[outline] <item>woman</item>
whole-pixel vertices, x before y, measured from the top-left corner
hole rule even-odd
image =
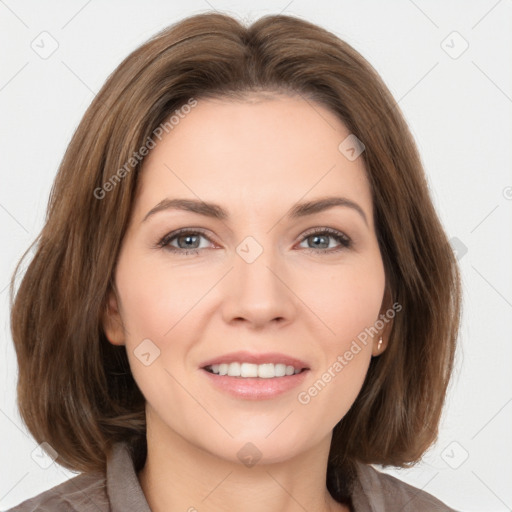
[[[47,218],[32,261],[14,297],[11,324],[19,365],[18,400],[21,415],[36,440],[63,466],[83,473],[19,505],[12,510],[135,510],[398,511],[452,510],[435,498],[371,467],[370,463],[403,467],[418,461],[435,439],[451,371],[460,317],[460,281],[456,260],[432,204],[415,143],[393,98],[373,68],[348,44],[313,24],[288,16],[266,16],[247,27],[222,14],[202,14],[185,19],[156,35],[124,60],[91,104],[67,149],[53,188]]]

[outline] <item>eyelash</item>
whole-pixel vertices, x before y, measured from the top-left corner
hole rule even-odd
[[[352,247],[352,243],[351,239],[342,233],[331,228],[321,228],[312,231],[306,232],[299,243],[303,242],[313,235],[328,235],[333,238],[334,238],[340,243],[341,247],[334,249],[325,250],[321,249],[307,248],[303,250],[309,253],[321,253],[332,254]],[[198,248],[192,249],[183,249],[170,246],[169,243],[180,235],[200,235],[211,242],[210,238],[201,231],[197,230],[192,230],[188,228],[184,228],[166,235],[155,245],[158,248],[164,249],[172,253],[178,253],[183,256],[194,254],[198,254],[202,249]]]

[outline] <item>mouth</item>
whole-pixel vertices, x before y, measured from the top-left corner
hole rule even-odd
[[[260,354],[241,351],[236,353],[226,354],[202,363],[200,367],[209,384],[219,391],[237,399],[248,400],[269,400],[286,394],[295,388],[303,384],[311,370],[308,364],[299,359],[282,354],[272,353]]]
[[[295,375],[308,370],[308,368],[289,365],[282,363],[268,363],[258,364],[246,362],[238,362],[233,362],[208,365],[202,368],[208,372],[216,375],[243,378],[258,378],[262,379],[279,378]]]

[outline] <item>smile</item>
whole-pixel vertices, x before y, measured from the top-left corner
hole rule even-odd
[[[296,368],[290,365],[268,363],[260,364],[256,364],[245,362],[233,362],[229,363],[214,364],[205,367],[205,370],[214,374],[223,376],[226,375],[231,377],[252,378],[256,377],[264,379],[289,376],[300,373],[304,368]]]

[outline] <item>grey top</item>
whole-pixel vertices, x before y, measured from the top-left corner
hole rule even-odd
[[[125,443],[116,443],[107,461],[106,473],[84,473],[70,479],[21,503],[6,512],[151,512],[139,482],[128,447]],[[352,497],[355,512],[457,512],[426,492],[409,485],[390,475],[381,472],[369,465],[359,464],[357,468],[358,476]]]

